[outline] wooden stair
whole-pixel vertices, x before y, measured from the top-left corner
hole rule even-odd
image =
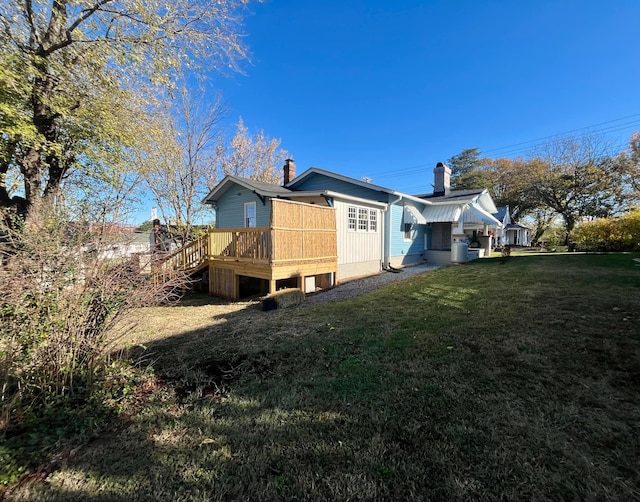
[[[180,275],[186,275],[190,276],[202,271],[208,266],[209,252],[209,234],[205,234],[186,244],[181,248],[169,255],[158,260],[154,267],[154,276],[157,282],[165,282]]]

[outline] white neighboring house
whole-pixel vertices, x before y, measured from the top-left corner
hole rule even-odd
[[[496,230],[500,230],[502,224],[494,215],[497,209],[488,190],[483,188],[473,189],[452,190],[450,186],[451,169],[445,164],[438,161],[434,170],[434,193],[416,196],[431,204],[422,211],[420,223],[425,223],[427,227],[424,249],[424,258],[433,263],[461,263],[484,256],[490,256],[493,248],[492,236]]]
[[[501,246],[506,245],[527,247],[531,246],[531,237],[532,233],[530,228],[512,222],[512,218],[510,213],[509,206],[505,206],[501,207],[498,207],[498,213],[493,216],[502,222],[502,227],[497,229],[496,234],[496,239],[495,246]]]
[[[129,258],[137,254],[149,254],[150,250],[149,239],[149,232],[133,232],[131,233],[123,233],[119,235],[101,249],[100,257],[104,259],[111,260]]]

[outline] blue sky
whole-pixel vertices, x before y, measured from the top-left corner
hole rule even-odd
[[[489,157],[513,157],[525,153],[536,139],[591,126],[625,142],[634,130],[640,130],[640,0],[434,1],[267,0],[260,4],[252,4],[245,24],[246,42],[252,53],[250,64],[244,64],[244,74],[214,80],[232,109],[230,117],[233,122],[241,115],[251,132],[262,128],[268,136],[279,138],[296,161],[298,174],[312,165],[357,178],[368,176],[375,183],[409,193],[430,192],[434,163],[451,157],[465,148],[479,147]]]

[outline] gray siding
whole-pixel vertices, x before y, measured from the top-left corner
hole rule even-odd
[[[216,212],[216,228],[240,228],[245,226],[244,221],[244,204],[247,202],[256,202],[256,226],[270,226],[270,221],[271,203],[270,199],[266,199],[266,205],[264,205],[258,196],[250,190],[240,186],[238,186],[227,191],[218,201]]]

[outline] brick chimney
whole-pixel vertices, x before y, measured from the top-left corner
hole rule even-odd
[[[295,178],[296,174],[296,168],[293,159],[286,159],[285,164],[283,169],[284,171],[284,180],[283,184],[286,185]]]
[[[450,183],[451,169],[445,164],[441,162],[438,162],[434,170],[434,187],[433,196],[443,196],[449,194],[450,190]]]

